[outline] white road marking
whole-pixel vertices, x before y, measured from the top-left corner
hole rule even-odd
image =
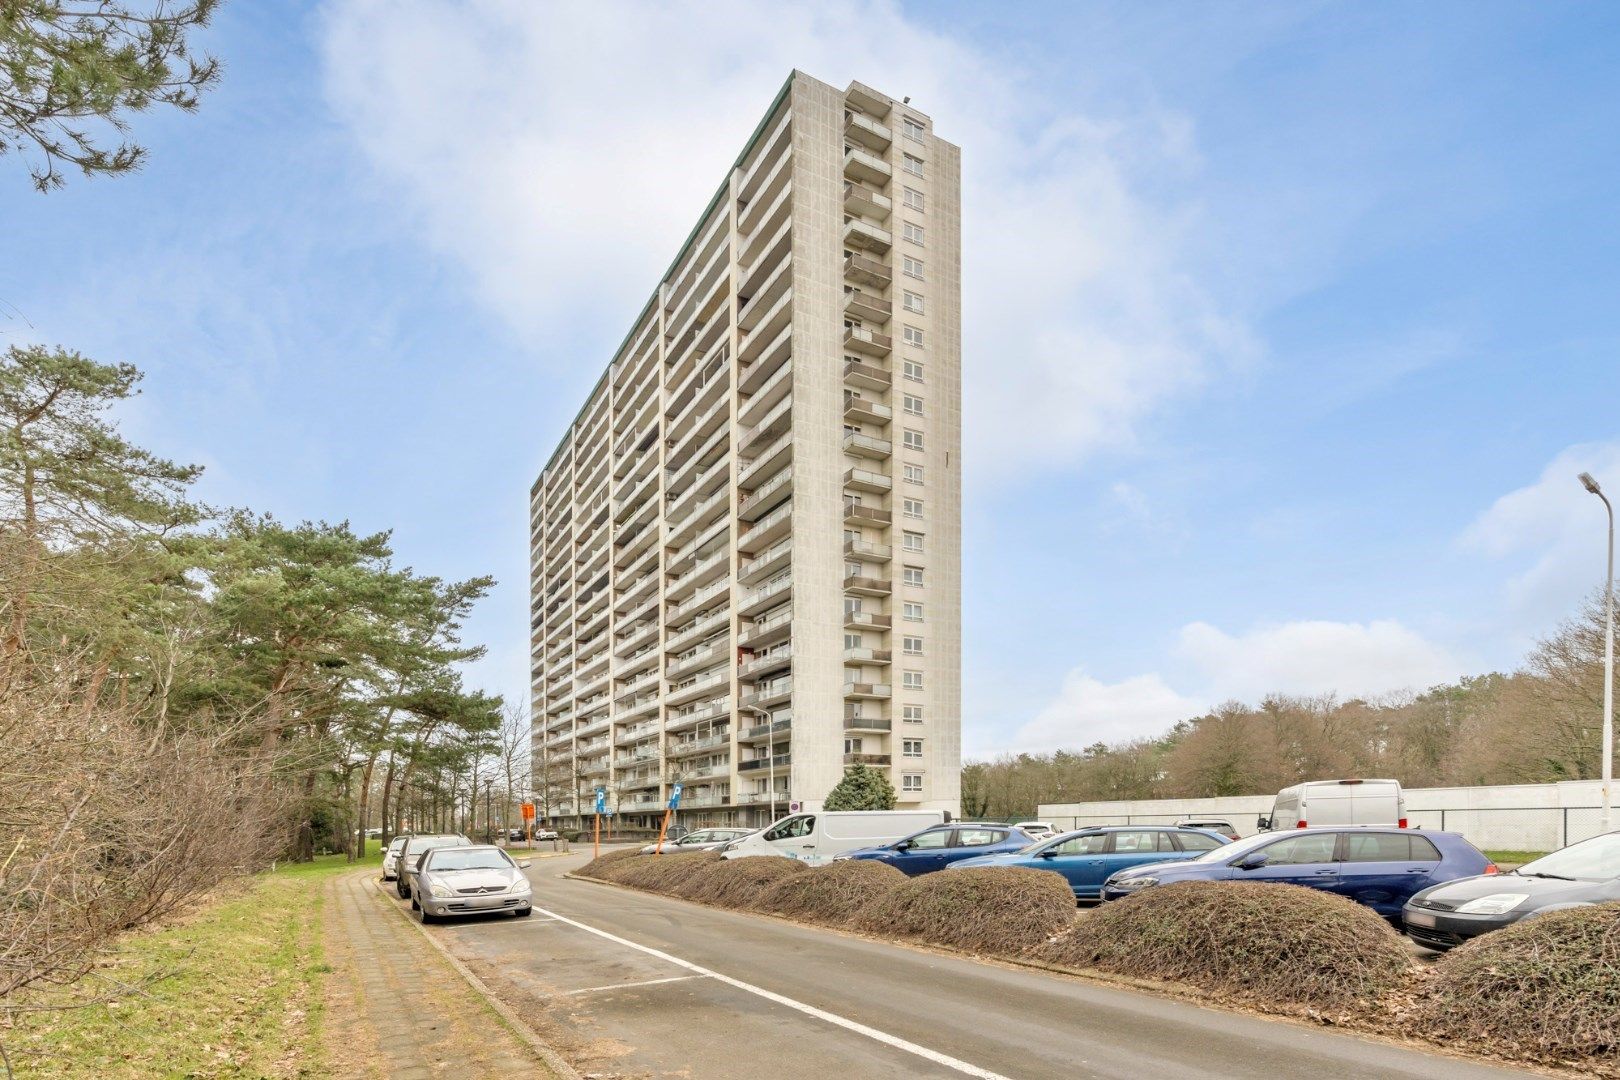
[[[683,976],[654,979],[637,982],[606,985],[563,992],[554,996],[571,996],[636,988],[705,978],[708,976],[695,974]]]
[[[908,1041],[899,1037],[723,974],[548,910],[535,907],[535,911],[605,939],[663,960],[685,969],[861,1035],[979,1080],[1011,1080],[1002,1075]]]

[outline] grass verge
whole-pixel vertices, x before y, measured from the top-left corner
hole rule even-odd
[[[1488,850],[1483,853],[1493,862],[1505,869],[1516,867],[1542,857],[1549,853],[1541,851],[1502,850]]]
[[[253,878],[167,926],[128,937],[98,971],[98,988],[131,987],[112,1001],[77,1009],[26,1014],[11,1031],[0,1031],[18,1075],[33,1077],[300,1077],[321,1075],[322,976],[328,971],[321,941],[322,879],[356,866],[381,865],[377,854],[355,865],[338,856],[323,857],[310,864],[292,864]]]

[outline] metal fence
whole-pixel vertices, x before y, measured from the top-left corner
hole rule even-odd
[[[1551,851],[1597,835],[1602,831],[1601,807],[1540,807],[1407,809],[1408,821],[1412,827],[1459,833],[1481,850],[1536,853]],[[1199,815],[1177,814],[1129,814],[1082,817],[1056,815],[1049,822],[1056,827],[1073,829],[1094,825],[1167,824]],[[1237,816],[1211,814],[1216,818],[1224,817],[1244,836],[1256,831],[1255,814]]]

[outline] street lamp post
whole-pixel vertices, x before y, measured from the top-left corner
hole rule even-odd
[[[774,740],[773,721],[770,713],[762,708],[755,706],[749,706],[750,711],[765,722],[767,729],[767,758],[768,786],[770,798],[770,816],[768,824],[774,822],[777,815],[776,810],[776,790],[774,784]]]
[[[1613,506],[1591,474],[1584,472],[1578,477],[1587,491],[1599,497],[1604,503],[1608,516],[1607,574],[1604,594],[1605,634],[1601,779],[1601,828],[1604,833],[1612,828],[1613,709],[1614,620],[1613,591],[1614,561],[1614,515]]]

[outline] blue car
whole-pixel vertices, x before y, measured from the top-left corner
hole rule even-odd
[[[1102,826],[1070,832],[1037,843],[1017,852],[963,860],[952,864],[953,868],[1015,866],[1056,872],[1067,880],[1077,899],[1098,899],[1105,880],[1118,871],[1144,863],[1178,859],[1191,859],[1229,844],[1228,838],[1210,830],[1190,828],[1130,826]]]
[[[852,859],[884,862],[911,876],[937,871],[962,860],[993,853],[1020,851],[1032,844],[1035,839],[1017,828],[1002,824],[959,823],[931,827],[890,844],[853,850],[835,856],[834,861]]]
[[[1468,841],[1453,833],[1391,828],[1348,827],[1303,829],[1258,834],[1207,853],[1187,862],[1143,864],[1110,876],[1102,892],[1103,900],[1114,900],[1149,887],[1190,880],[1283,882],[1337,893],[1369,907],[1398,926],[1405,901],[1424,888],[1456,879],[1495,872],[1494,864]]]

